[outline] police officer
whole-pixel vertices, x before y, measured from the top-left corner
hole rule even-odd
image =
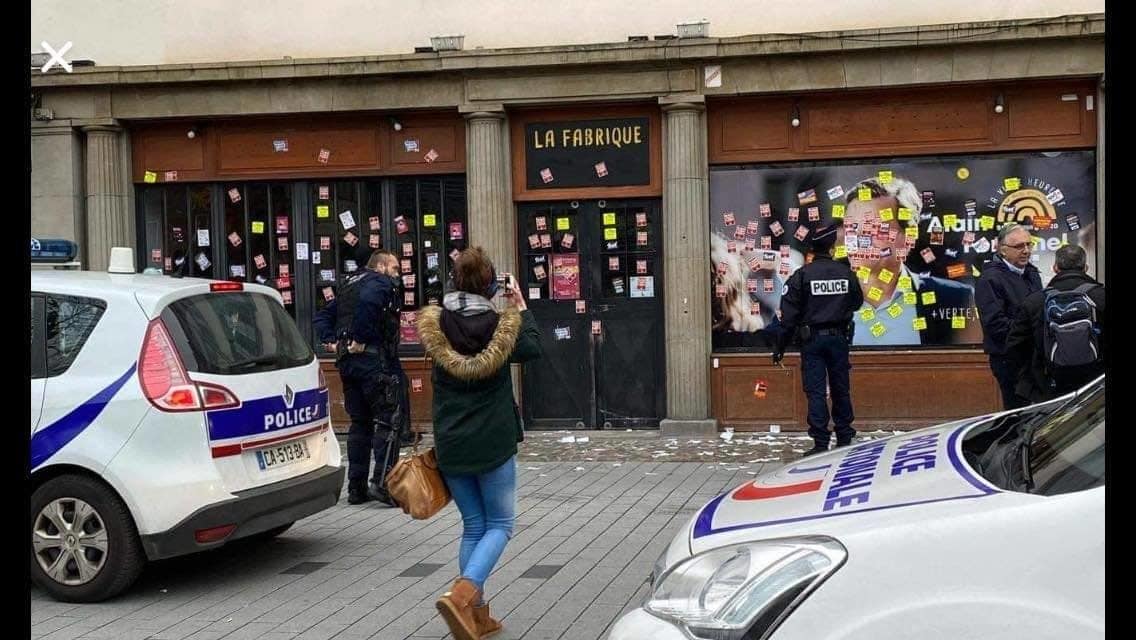
[[[401,283],[398,273],[398,259],[387,251],[376,251],[371,254],[365,269],[347,279],[337,298],[316,314],[313,323],[322,346],[336,354],[336,364],[342,379],[346,410],[351,418],[348,440],[348,503],[359,504],[371,499],[395,506],[384,485],[385,475],[396,462],[401,428],[404,423],[402,393],[405,379],[397,353],[399,337],[399,314],[401,303]],[[369,485],[367,480],[372,449],[375,456],[375,469]]]
[[[800,339],[802,356],[803,386],[808,399],[808,430],[816,445],[805,456],[827,451],[830,437],[828,428],[829,410],[826,401],[826,376],[832,399],[832,417],[837,437],[837,446],[850,445],[856,431],[850,426],[854,418],[850,395],[849,372],[849,346],[852,342],[853,314],[863,303],[863,294],[856,276],[847,264],[836,262],[831,256],[838,228],[834,225],[817,230],[812,240],[813,260],[795,272],[788,280],[781,301],[781,323],[783,328],[773,355],[773,364],[781,363],[786,344],[795,335]]]

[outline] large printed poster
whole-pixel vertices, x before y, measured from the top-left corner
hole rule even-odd
[[[997,252],[997,231],[1004,223],[1017,222],[1026,225],[1035,240],[1032,260],[1046,283],[1053,275],[1054,252],[1064,243],[1079,244],[1087,251],[1091,274],[1095,272],[1096,167],[1094,151],[1077,151],[862,162],[714,168],[711,172],[711,279],[713,347],[716,351],[762,350],[770,348],[779,328],[777,313],[786,279],[805,263],[810,235],[818,228],[838,224],[836,258],[848,261],[859,277],[866,302],[855,317],[855,347],[976,345],[983,339],[974,300],[974,284],[985,264]]]

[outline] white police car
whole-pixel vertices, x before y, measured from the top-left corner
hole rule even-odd
[[[1104,575],[1105,386],[1103,376],[1076,393],[1042,405],[955,422],[805,458],[721,495],[703,507],[671,543],[652,573],[652,590],[642,605],[616,622],[608,639],[690,640],[939,639],[1084,639],[1104,637]]]
[[[31,571],[33,579],[56,598],[75,602],[106,599],[130,586],[146,562],[215,547],[240,537],[277,535],[297,520],[335,505],[343,482],[339,447],[330,427],[328,392],[316,358],[273,289],[256,285],[132,273],[132,256],[118,254],[111,264],[126,264],[115,273],[72,271],[33,271],[31,277],[31,504],[30,513]]]

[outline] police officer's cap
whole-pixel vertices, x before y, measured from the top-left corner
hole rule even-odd
[[[818,228],[815,232],[810,243],[814,251],[825,251],[831,248],[836,241],[837,233],[837,225],[830,225],[830,226]]]

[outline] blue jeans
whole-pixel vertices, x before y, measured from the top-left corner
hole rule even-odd
[[[479,590],[484,591],[484,584],[500,557],[512,533],[515,519],[516,485],[516,460],[514,455],[499,467],[488,472],[476,475],[442,475],[463,518],[463,532],[459,556],[460,575],[476,584]]]

